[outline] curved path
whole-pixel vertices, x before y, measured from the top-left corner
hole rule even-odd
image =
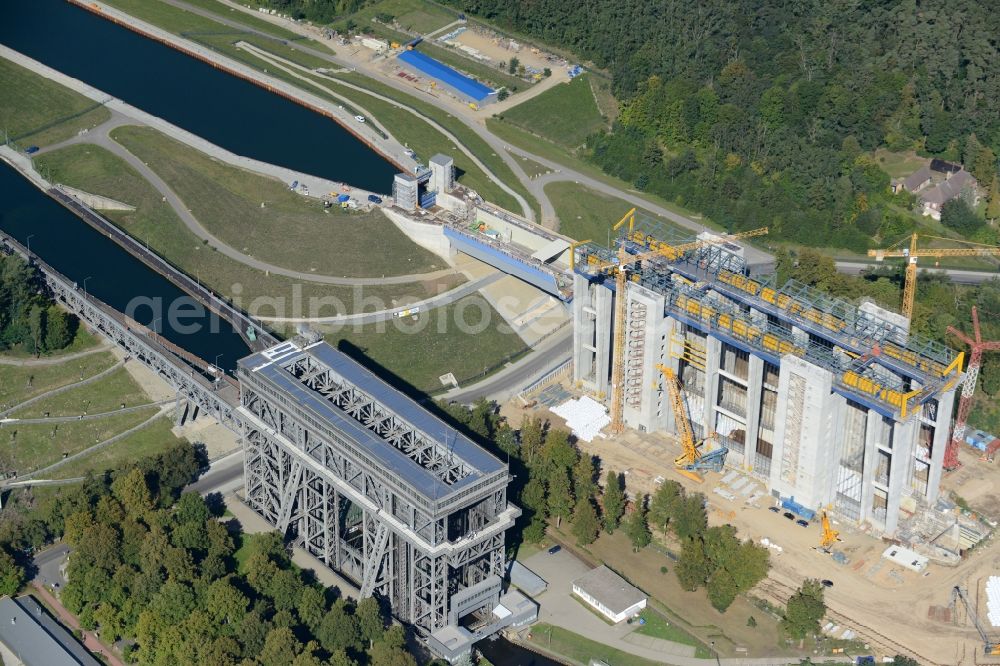
[[[23,367],[35,367],[56,365],[105,351],[111,350],[112,346],[102,342],[102,344],[94,348],[60,356],[54,357],[20,359],[0,357],[0,365],[16,366]]]
[[[124,365],[124,361],[120,360],[113,365],[97,374],[77,382],[65,385],[48,391],[16,405],[4,411],[0,412],[0,417],[5,417],[11,413],[31,405],[45,398],[53,397],[70,390],[84,386],[101,379],[109,375]]]
[[[392,319],[396,313],[415,308],[430,309],[448,305],[474,293],[483,288],[505,277],[504,273],[497,271],[478,279],[472,280],[441,294],[419,301],[379,311],[348,314],[323,317],[305,317],[295,318],[281,317],[255,316],[259,321],[274,323],[298,323],[363,325]]]
[[[358,86],[342,81],[337,81],[341,84],[390,103],[416,116],[425,121],[452,141],[501,189],[516,199],[525,217],[534,222],[536,214],[526,199],[513,189],[469,151],[462,142],[457,139],[440,125],[419,112],[391,98],[379,94],[362,86]],[[212,11],[178,0],[162,0],[167,4],[233,28],[279,42],[284,41],[271,34],[257,30],[249,26]],[[338,66],[354,70],[358,64],[335,56],[328,51],[321,51],[295,41],[292,48]],[[517,161],[493,145],[497,155],[509,166],[519,180],[527,185],[528,176]],[[412,96],[414,92],[388,77],[371,76]],[[471,124],[460,115],[454,114],[457,118],[470,127],[485,140],[484,129]],[[257,15],[240,5],[232,3],[232,8]],[[440,102],[432,95],[425,96],[437,106],[441,106]],[[294,27],[286,29],[302,33]],[[260,18],[274,18],[262,14]],[[452,114],[451,109],[444,109]],[[495,140],[492,134],[486,133]],[[176,39],[184,39],[172,35]]]
[[[98,420],[110,417],[133,412],[152,407],[158,407],[166,404],[176,402],[175,398],[170,398],[164,400],[156,401],[130,407],[121,408],[109,411],[91,414],[81,414],[73,416],[42,417],[40,418],[12,418],[7,422],[19,425],[41,425],[93,420]]]
[[[35,155],[40,155],[76,144],[84,143],[101,147],[121,158],[133,168],[162,195],[187,228],[200,239],[206,241],[224,256],[255,269],[303,281],[329,285],[358,286],[401,284],[432,280],[459,274],[455,269],[444,269],[432,272],[375,278],[359,278],[337,277],[293,270],[259,260],[237,250],[224,242],[207,230],[193,215],[179,196],[161,177],[144,162],[110,136],[111,131],[121,126],[142,124],[112,109],[112,118],[85,134],[79,135],[41,150]]]

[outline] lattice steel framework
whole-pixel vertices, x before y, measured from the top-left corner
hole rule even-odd
[[[245,441],[245,479],[248,505],[331,568],[358,585],[362,597],[376,594],[388,600],[396,617],[428,633],[457,622],[459,617],[497,603],[504,570],[504,534],[521,512],[507,501],[508,470],[504,464],[485,473],[427,433],[325,364],[308,351],[294,351],[273,363],[271,374],[255,372],[268,351],[240,363],[241,405],[239,412],[247,423]]]

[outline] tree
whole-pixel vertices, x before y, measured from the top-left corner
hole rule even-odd
[[[784,617],[781,622],[782,627],[792,638],[801,639],[819,632],[820,628],[820,622],[826,611],[826,606],[824,602],[824,588],[819,581],[810,579],[804,581],[802,585],[788,600]]]
[[[700,539],[689,539],[682,543],[681,552],[674,570],[681,585],[685,590],[693,591],[705,583],[711,571],[711,564],[705,554],[703,544]]]
[[[545,442],[541,451],[541,458],[544,462],[545,468],[550,474],[558,469],[567,470],[576,464],[579,454],[569,441],[569,433],[561,429],[551,429],[546,433]]]
[[[122,503],[128,513],[133,516],[142,516],[153,509],[152,496],[145,476],[142,471],[137,468],[133,468],[125,474],[118,477],[112,484],[112,491],[117,499]]]
[[[263,666],[287,666],[295,660],[301,647],[292,630],[286,627],[277,627],[269,632],[265,640],[259,659]]]
[[[988,199],[988,204],[986,210],[986,217],[990,220],[994,222],[1000,217],[1000,176],[994,176],[989,190]]]
[[[962,197],[957,197],[944,203],[941,209],[941,220],[942,224],[966,236],[972,234],[984,225],[984,220],[978,217],[975,212]]]
[[[315,634],[324,617],[326,610],[326,603],[323,591],[313,586],[308,585],[301,588],[296,606],[296,613],[300,621],[314,634]]]
[[[361,637],[366,640],[371,644],[382,635],[385,629],[385,619],[378,601],[373,597],[366,597],[358,603],[355,614],[357,618]]]
[[[34,305],[29,309],[28,321],[28,325],[30,333],[31,349],[36,355],[44,351],[45,315],[45,310],[39,305]]]
[[[649,521],[665,534],[669,524],[676,512],[678,503],[683,497],[683,487],[675,480],[665,480],[657,489],[650,503],[649,510]]]
[[[921,666],[915,659],[905,655],[898,654],[893,657],[892,666]]]
[[[602,503],[604,514],[604,528],[609,534],[613,534],[614,530],[619,526],[620,520],[625,508],[625,499],[621,479],[619,474],[613,471],[609,470],[607,474]]]
[[[25,572],[23,568],[17,564],[12,556],[4,549],[0,548],[0,596],[13,596],[21,587],[25,581]]]
[[[541,449],[543,441],[543,427],[540,419],[536,418],[529,419],[526,415],[523,419],[520,431],[520,440],[521,458],[530,469],[535,462]]]
[[[537,476],[532,476],[521,492],[520,497],[522,503],[524,507],[544,517],[547,511],[548,505],[546,501],[546,486],[544,481]]]
[[[346,603],[343,599],[338,599],[327,613],[321,622],[317,633],[317,637],[325,649],[331,653],[341,650],[353,649],[360,644],[361,637],[357,619],[348,613]]]
[[[600,524],[592,501],[587,498],[581,498],[577,504],[574,513],[574,518],[572,528],[572,533],[576,537],[578,545],[588,545],[596,540],[598,534],[600,529]]]
[[[64,348],[69,345],[72,340],[73,334],[70,323],[70,316],[58,307],[54,306],[48,309],[46,317],[46,326],[44,344],[45,349],[49,351],[59,350]]]
[[[508,63],[508,73],[512,75],[516,74],[518,70],[520,63],[519,59],[513,56]]]
[[[567,468],[557,468],[551,473],[548,494],[548,506],[550,515],[555,516],[559,528],[562,518],[569,518],[573,505],[573,499]]]
[[[651,534],[647,519],[647,510],[646,508],[647,496],[642,494],[636,501],[634,510],[628,516],[625,521],[624,529],[632,544],[635,552],[638,552],[647,546],[651,541]]]
[[[205,607],[216,622],[227,624],[240,622],[244,616],[249,606],[249,600],[242,592],[232,585],[230,579],[225,578],[214,581],[207,589],[205,596]]]
[[[991,183],[997,172],[997,157],[989,147],[985,147],[979,153],[971,169],[973,175],[981,185]]]
[[[717,569],[708,580],[707,587],[708,596],[711,603],[716,610],[723,612],[730,606],[735,599],[738,593],[738,586],[732,575],[724,569]]]
[[[572,473],[574,495],[575,495],[578,501],[583,498],[591,499],[595,496],[596,490],[596,470],[593,457],[585,453],[580,455]]]
[[[685,540],[693,539],[704,532],[707,526],[707,516],[704,506],[704,496],[698,493],[682,497],[678,504],[672,523],[674,531],[678,538]]]

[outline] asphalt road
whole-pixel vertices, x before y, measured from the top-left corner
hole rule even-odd
[[[964,284],[978,284],[1000,278],[1000,272],[994,271],[981,271],[958,269],[939,269],[924,266],[919,270],[940,273],[944,273],[952,282]],[[866,270],[879,267],[885,263],[857,261],[836,261],[836,267],[839,272],[847,274],[856,275]]]
[[[66,581],[61,572],[60,568],[70,550],[67,544],[58,544],[39,553],[32,559],[36,569],[35,580],[47,586],[63,586]]]
[[[243,459],[242,448],[233,453],[212,463],[208,471],[196,481],[188,485],[183,491],[188,492],[196,492],[205,495],[217,492],[224,494],[242,485],[243,481]]]

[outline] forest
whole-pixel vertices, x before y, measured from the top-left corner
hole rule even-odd
[[[0,255],[0,351],[18,348],[37,355],[65,348],[73,341],[78,324],[76,318],[60,309],[42,294],[42,284],[39,274],[22,259],[12,255]]]
[[[709,216],[734,231],[770,225],[772,238],[809,245],[865,250],[876,242],[895,240],[914,226],[909,195],[891,196],[888,177],[872,156],[877,147],[943,157],[964,163],[992,198],[994,216],[1000,213],[995,181],[1000,144],[1000,107],[991,101],[1000,98],[1000,16],[985,3],[968,0],[886,0],[870,2],[711,0],[694,4],[677,0],[589,0],[583,3],[567,0],[447,0],[448,4],[513,30],[571,50],[611,73],[622,113],[612,130],[590,138],[587,155],[610,174]],[[971,239],[996,244],[997,231],[983,225]]]

